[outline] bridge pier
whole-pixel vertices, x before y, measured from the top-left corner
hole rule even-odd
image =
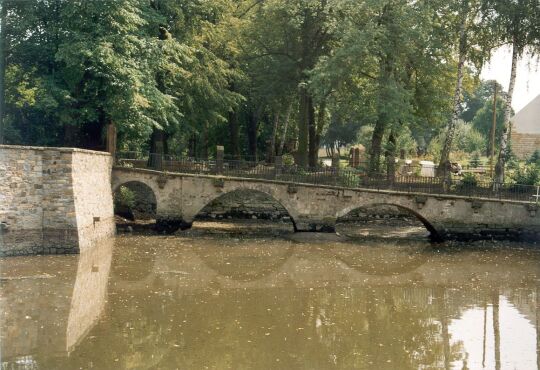
[[[311,219],[299,219],[294,222],[295,231],[300,232],[314,232],[331,233],[335,233],[336,229],[335,230],[336,220],[329,218],[321,220]]]
[[[186,230],[192,227],[193,222],[186,222],[181,218],[165,217],[157,217],[156,222],[155,230],[161,233],[171,234],[179,230]]]

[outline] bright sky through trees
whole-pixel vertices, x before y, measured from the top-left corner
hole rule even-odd
[[[518,63],[517,79],[514,93],[513,108],[517,112],[527,105],[531,101],[540,94],[540,65],[537,60],[532,60],[525,58]],[[509,73],[511,61],[511,48],[504,46],[494,52],[492,57],[490,63],[485,66],[481,74],[481,78],[487,80],[495,79],[507,90],[510,77]]]

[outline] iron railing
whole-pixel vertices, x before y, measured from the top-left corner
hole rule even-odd
[[[454,195],[472,198],[484,198],[538,203],[540,196],[540,187],[531,185],[512,184],[508,183],[500,184],[488,181],[467,182],[459,178],[452,181],[438,177],[424,177],[397,173],[393,176],[389,176],[385,173],[371,174],[363,169],[340,169],[331,167],[304,168],[293,165],[280,165],[242,160],[207,160],[156,154],[144,154],[136,152],[118,152],[116,159],[116,166],[157,170],[166,172],[248,178],[271,180],[300,184],[328,185],[349,188],[363,188],[381,191],[385,190],[409,193],[422,193],[438,195]]]

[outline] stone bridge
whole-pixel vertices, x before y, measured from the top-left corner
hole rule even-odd
[[[153,192],[157,204],[156,215],[159,225],[163,230],[172,231],[190,227],[198,213],[210,202],[225,194],[235,191],[249,190],[267,194],[284,207],[290,215],[296,231],[334,231],[337,220],[354,210],[379,205],[393,205],[414,215],[422,222],[435,240],[441,240],[449,238],[486,238],[497,237],[502,238],[537,239],[540,235],[540,213],[536,204],[528,202],[475,198],[453,195],[442,195],[356,188],[356,189],[320,185],[300,184],[269,180],[161,172],[155,170],[115,167],[112,173],[112,188],[113,192],[125,183],[143,183]]]

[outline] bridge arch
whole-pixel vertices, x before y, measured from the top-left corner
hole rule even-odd
[[[404,205],[393,202],[374,202],[359,205],[358,204],[349,206],[345,208],[338,212],[336,219],[336,224],[342,218],[353,212],[357,210],[375,208],[383,206],[390,206],[394,207],[411,215],[421,222],[430,234],[430,238],[435,241],[441,240],[441,237],[439,233],[432,223],[423,216],[420,213],[413,209]]]
[[[286,206],[282,200],[271,191],[265,189],[242,186],[240,187],[236,187],[227,191],[218,194],[207,199],[204,204],[201,204],[191,218],[191,222],[196,221],[197,217],[207,208],[212,207],[212,205],[219,201],[229,197],[253,194],[265,197],[268,201],[273,203],[276,207],[276,211],[280,213],[285,213],[289,218],[295,230],[296,230],[295,212],[290,207]]]
[[[128,218],[140,218],[155,219],[156,217],[158,202],[157,193],[152,186],[144,181],[136,180],[129,180],[113,184],[113,194],[115,213]]]

